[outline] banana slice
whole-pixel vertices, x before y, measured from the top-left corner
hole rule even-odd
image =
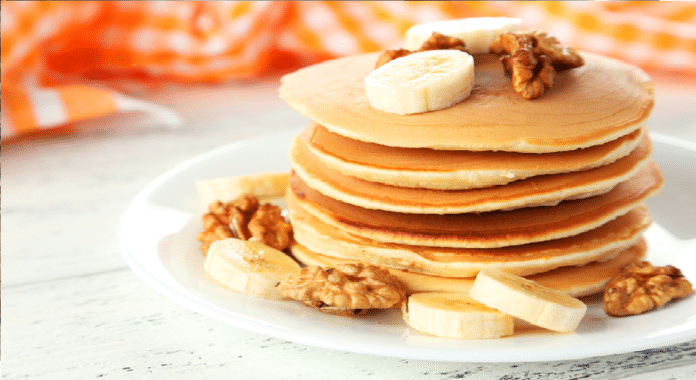
[[[195,185],[202,204],[206,207],[214,201],[227,202],[233,201],[243,194],[250,194],[255,196],[261,201],[265,201],[284,196],[285,188],[288,182],[289,173],[285,172],[278,172],[276,173],[263,173],[251,175],[230,177],[196,181]]]
[[[512,335],[514,327],[514,321],[513,317],[490,308],[476,301],[465,293],[420,293],[409,296],[407,308],[404,312],[404,319],[408,325],[419,331],[440,337],[467,339],[475,339],[498,338],[504,336]]]
[[[239,240],[234,237],[213,242],[210,246],[204,265],[205,272],[217,282],[236,292],[269,299],[279,299],[283,298],[276,286],[282,279],[299,273],[301,268],[294,260],[284,253],[259,242]]]
[[[518,30],[520,23],[520,19],[503,17],[478,17],[453,20],[438,21],[431,23],[418,24],[413,26],[407,30],[406,35],[405,48],[411,50],[418,50],[424,42],[430,38],[433,32],[437,32],[444,35],[459,38],[464,41],[467,49],[471,54],[488,53],[490,45],[495,38],[504,32],[510,32]]]
[[[433,50],[411,54],[392,61],[371,72],[364,80],[366,94],[371,107],[391,113],[403,115],[431,111],[450,107],[468,97],[473,86],[474,72],[474,62],[471,55],[457,50]]]
[[[574,330],[578,325],[586,312],[587,306],[582,302],[561,292],[547,288],[533,281],[505,272],[490,270],[484,270],[478,274],[470,292],[472,298],[490,307],[528,322],[537,326],[556,331],[565,332]]]

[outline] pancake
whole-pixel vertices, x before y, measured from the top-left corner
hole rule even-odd
[[[648,137],[644,135],[640,145],[628,155],[613,163],[589,170],[569,173],[539,176],[515,182],[509,185],[467,190],[436,190],[391,186],[344,175],[328,166],[311,153],[307,145],[307,134],[304,133],[295,138],[290,149],[290,158],[293,170],[308,186],[319,191],[327,196],[359,207],[406,213],[445,214],[504,210],[539,205],[555,205],[566,199],[579,199],[604,193],[610,190],[619,183],[629,179],[650,162],[652,148]],[[517,153],[506,153],[516,155],[526,155]]]
[[[547,272],[525,277],[544,286],[561,291],[575,297],[585,296],[602,291],[605,285],[614,277],[619,274],[622,268],[631,262],[643,258],[646,252],[647,247],[644,239],[640,239],[638,243],[621,252],[613,259],[603,262],[595,262],[582,266],[563,267]],[[404,284],[409,294],[424,292],[469,292],[474,281],[473,277],[458,278],[433,276],[390,268],[386,268]],[[356,260],[346,260],[323,255],[313,252],[299,244],[294,244],[291,248],[294,257],[306,265],[316,265],[324,267],[334,267],[338,264],[352,262],[360,262]]]
[[[510,77],[506,76],[497,55],[475,55],[475,83],[470,97],[452,107],[425,113],[406,115],[396,115],[372,108],[365,95],[364,79],[374,68],[378,53],[340,58],[307,67],[283,77],[279,92],[281,97],[296,110],[335,133],[357,140],[398,147],[485,151],[511,151],[529,153],[544,153],[573,150],[606,143],[641,128],[653,107],[654,99],[654,86],[649,76],[640,69],[617,60],[588,53],[581,53],[585,61],[583,66],[556,74],[553,87],[537,99],[526,100],[513,90]]]
[[[474,276],[483,269],[498,269],[521,275],[528,275],[551,270],[562,266],[581,265],[594,261],[605,261],[632,245],[640,238],[641,234],[652,222],[647,210],[643,205],[597,228],[576,236],[542,242],[506,247],[485,249],[467,248],[445,248],[413,246],[377,242],[347,233],[324,223],[294,204],[288,204],[293,228],[294,239],[300,244],[312,251],[339,258],[360,260],[368,263],[432,275],[448,277],[467,277]]]
[[[487,187],[506,184],[517,180],[540,175],[580,171],[605,165],[629,154],[639,143],[644,132],[643,128],[604,144],[571,151],[542,154],[529,154],[512,152],[435,150],[426,148],[406,148],[392,147],[350,139],[331,132],[319,125],[313,123],[300,136],[308,145],[310,150],[328,166],[345,174],[366,180],[404,187],[412,187],[449,190]]]
[[[566,201],[551,207],[531,207],[508,211],[495,211],[478,214],[469,213],[440,215],[399,213],[362,208],[330,198],[311,188],[295,174],[291,174],[290,185],[286,194],[286,201],[295,203],[325,223],[355,235],[382,242],[426,246],[470,248],[491,248],[530,243],[576,235],[597,227],[637,207],[645,200],[659,191],[665,181],[656,163],[652,162],[630,179],[621,183],[605,194],[585,199]]]

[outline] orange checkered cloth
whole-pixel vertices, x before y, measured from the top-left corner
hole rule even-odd
[[[2,80],[1,135],[4,142],[14,137],[53,129],[114,112],[141,111],[149,113],[163,124],[176,126],[182,121],[173,111],[137,99],[136,89],[151,88],[165,82],[209,83],[269,75],[335,57],[403,46],[403,34],[413,24],[444,19],[480,16],[506,16],[522,18],[522,29],[544,30],[577,49],[613,56],[651,71],[696,77],[696,4],[687,2],[334,2],[3,2],[0,7]]]

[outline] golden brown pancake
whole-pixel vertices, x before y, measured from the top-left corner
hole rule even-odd
[[[619,253],[616,257],[604,262],[595,262],[582,266],[563,267],[551,271],[525,277],[544,286],[561,291],[572,296],[577,297],[593,294],[602,291],[604,287],[612,278],[620,273],[621,268],[633,261],[643,258],[647,249],[644,239],[640,239],[638,243]],[[433,276],[390,268],[386,268],[405,285],[409,294],[421,292],[469,292],[476,278],[470,277],[466,278],[443,277]],[[299,244],[294,244],[291,248],[294,257],[306,265],[316,265],[324,267],[334,267],[338,264],[352,262],[359,262],[359,260],[351,260],[341,259],[315,253]]]
[[[471,248],[491,248],[530,243],[576,235],[597,227],[637,207],[645,200],[659,191],[665,181],[656,163],[652,162],[635,176],[615,187],[608,193],[585,199],[565,201],[555,206],[530,207],[509,211],[495,211],[478,214],[449,214],[443,215],[399,213],[363,208],[330,198],[311,188],[295,174],[291,174],[290,183],[286,197],[288,202],[294,202],[323,222],[350,233],[373,240],[391,243],[428,246]]]
[[[541,154],[535,154],[511,152],[437,150],[426,148],[406,148],[392,147],[350,139],[331,132],[319,125],[313,123],[298,137],[306,142],[310,150],[328,166],[345,174],[366,180],[398,186],[450,190],[486,187],[505,184],[532,176],[579,171],[606,165],[629,154],[639,143],[644,132],[643,128],[604,144],[571,151]]]
[[[430,112],[408,115],[397,115],[375,109],[370,106],[364,91],[364,78],[374,69],[377,53],[345,57],[310,66],[283,77],[279,95],[293,108],[333,132],[353,139],[390,146],[401,147],[486,151],[512,151],[530,153],[544,153],[573,150],[606,143],[636,130],[642,125],[653,107],[654,90],[651,78],[640,69],[614,59],[581,52],[585,62],[583,66],[556,74],[553,87],[535,100],[526,100],[513,90],[510,77],[506,76],[497,55],[475,55],[475,84],[470,96],[453,107]]]
[[[449,248],[427,247],[377,242],[356,236],[326,224],[294,204],[289,204],[290,216],[293,227],[294,239],[309,250],[333,257],[358,260],[378,265],[432,275],[447,277],[467,277],[474,276],[483,269],[498,269],[521,275],[528,275],[548,271],[562,266],[581,265],[594,261],[606,261],[635,243],[652,221],[647,210],[643,205],[599,227],[576,236],[542,242],[506,247],[485,249],[467,248]]]
[[[619,183],[629,179],[650,162],[652,148],[648,137],[644,136],[640,145],[628,155],[613,163],[585,171],[532,177],[503,186],[466,190],[438,190],[391,186],[344,175],[328,166],[311,153],[306,143],[307,135],[303,133],[294,139],[290,151],[290,158],[293,170],[309,186],[327,196],[359,207],[407,213],[445,214],[504,210],[539,205],[554,205],[565,199],[578,199],[607,192]],[[527,155],[518,153],[502,153],[502,154]]]

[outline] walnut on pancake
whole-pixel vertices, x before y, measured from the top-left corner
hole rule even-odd
[[[283,296],[297,300],[310,307],[314,307],[324,312],[348,316],[354,316],[367,309],[390,308],[400,308],[402,303],[406,300],[406,288],[400,281],[387,270],[375,265],[359,263],[355,264],[339,264],[334,268],[324,269],[318,266],[304,267],[299,274],[285,279],[280,282],[278,288]]]
[[[378,58],[375,67],[376,69],[395,59],[409,55],[413,53],[431,50],[459,50],[468,53],[464,41],[458,38],[448,36],[435,32],[433,32],[430,38],[424,42],[419,50],[398,49],[388,50],[384,51]]]
[[[534,99],[539,97],[547,90],[553,86],[553,82],[556,71],[561,71],[582,66],[584,62],[583,58],[572,48],[562,46],[556,38],[539,31],[534,30],[522,32],[505,32],[498,36],[490,45],[490,52],[500,56],[506,72],[512,76],[513,86],[516,92],[520,93],[525,99]]]
[[[521,32],[505,32],[499,35],[491,44],[489,49],[491,53],[501,56],[501,60],[507,74],[511,75],[514,89],[526,99],[534,99],[539,97],[547,90],[553,86],[555,72],[583,66],[584,62],[583,58],[572,48],[564,46],[554,37],[540,31],[533,30]],[[454,49],[468,52],[464,41],[459,38],[433,32],[432,36],[423,43],[419,50],[396,49],[384,51],[378,58],[374,68],[378,68],[395,59],[426,50],[441,50]]]
[[[391,50],[387,50],[380,54],[376,63],[375,68],[378,68],[391,61],[398,58],[406,56],[413,53],[413,51],[406,49],[395,49]]]
[[[505,55],[501,57],[506,73],[511,74],[512,78],[513,88],[526,99],[534,99],[539,97],[547,90],[553,86],[555,72],[549,58],[543,55],[537,59],[529,49],[517,49],[512,55]]]
[[[660,267],[651,265],[648,261],[639,261],[628,265],[622,269],[621,273],[609,282],[604,289],[603,307],[606,314],[617,317],[641,314],[661,306],[674,299],[683,298],[695,292],[692,285],[682,274],[680,270],[670,265]]]
[[[290,242],[292,233],[292,226],[286,222],[279,207],[268,203],[261,205],[255,196],[246,194],[239,197],[234,201],[225,203],[215,201],[209,205],[209,212],[202,216],[204,231],[198,233],[197,240],[202,242],[200,249],[206,256],[210,244],[215,241],[233,237],[245,240],[256,240],[281,251],[287,248]]]

